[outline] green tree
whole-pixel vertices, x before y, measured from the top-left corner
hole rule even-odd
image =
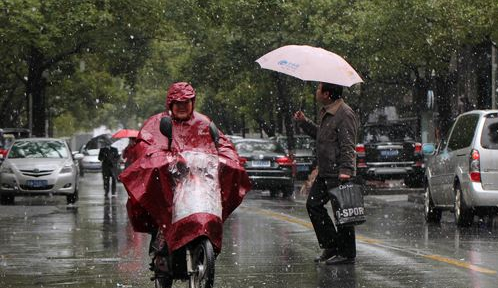
[[[51,95],[47,95],[47,87],[58,85],[50,76],[60,70],[61,65],[71,66],[71,61],[78,61],[77,57],[86,54],[97,54],[109,65],[103,65],[101,69],[109,69],[115,75],[127,74],[125,78],[132,84],[134,79],[131,72],[136,70],[143,62],[144,48],[149,40],[155,38],[163,22],[163,8],[164,1],[152,0],[138,2],[132,1],[91,1],[28,0],[24,1],[0,1],[1,19],[2,23],[0,44],[3,57],[2,61],[10,65],[7,71],[11,80],[15,75],[16,81],[12,83],[9,91],[18,91],[9,97],[22,98],[24,103],[32,98],[33,116],[33,135],[44,135],[44,130],[47,111],[47,104]]]

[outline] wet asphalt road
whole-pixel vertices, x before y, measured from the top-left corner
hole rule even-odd
[[[294,199],[274,199],[258,191],[251,191],[241,206],[225,223],[223,249],[216,262],[215,287],[399,287],[498,287],[498,222],[496,218],[477,221],[471,228],[457,229],[450,213],[444,213],[441,225],[426,225],[423,220],[423,206],[407,201],[407,195],[366,196],[366,206],[369,217],[367,223],[357,227],[357,262],[353,265],[329,266],[313,263],[312,259],[320,252],[304,206],[305,198],[299,195]],[[117,198],[104,199],[100,175],[88,173],[81,181],[80,201],[73,207],[65,206],[65,197],[43,198],[16,198],[15,206],[0,206],[0,288],[49,287],[154,287],[149,279],[147,247],[149,239],[147,235],[134,233],[127,219],[125,205],[127,195],[120,184]],[[174,287],[187,287],[187,283],[177,282]]]

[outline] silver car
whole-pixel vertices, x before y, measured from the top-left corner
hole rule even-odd
[[[461,114],[456,120],[449,131],[448,137],[439,143],[438,148],[427,144],[423,149],[425,154],[429,154],[426,164],[425,199],[425,217],[428,222],[440,222],[442,210],[450,210],[454,212],[455,220],[458,226],[469,226],[473,223],[474,215],[485,215],[497,212],[498,202],[498,110],[477,110]]]
[[[16,196],[47,195],[66,195],[68,205],[74,203],[78,200],[78,186],[79,176],[78,165],[74,162],[84,156],[80,154],[71,155],[70,150],[66,142],[60,139],[46,138],[17,139],[10,148],[5,160],[0,168],[0,197],[2,204],[12,204]]]
[[[80,160],[81,165],[80,169],[82,169],[82,172],[100,172],[102,168],[101,162],[98,158],[99,153],[101,149],[84,149],[81,153],[84,157]]]

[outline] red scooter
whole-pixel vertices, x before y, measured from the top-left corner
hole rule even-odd
[[[163,230],[158,230],[151,244],[150,251],[152,258],[151,269],[154,273],[153,279],[157,288],[171,287],[174,280],[188,281],[190,288],[204,288],[213,287],[215,270],[215,252],[210,236],[214,241],[222,235],[216,235],[222,231],[221,222],[222,212],[220,186],[218,182],[218,156],[191,151],[180,153],[178,158],[170,163],[168,170],[172,180],[173,193],[172,222],[174,229],[188,229],[188,240],[181,241],[181,245],[175,245],[174,249],[169,249]],[[177,234],[173,238],[178,239],[183,238]],[[204,229],[194,229],[203,225]]]
[[[150,254],[152,258],[151,269],[154,273],[152,279],[157,287],[171,287],[175,280],[188,281],[190,287],[213,287],[215,270],[215,257],[221,252],[223,223],[232,212],[239,206],[250,187],[249,179],[231,142],[204,117],[195,113],[188,123],[172,121],[170,117],[163,114],[155,115],[145,122],[137,138],[136,160],[121,173],[120,178],[129,195],[127,205],[128,215],[135,232],[148,233],[153,235],[150,247]]]

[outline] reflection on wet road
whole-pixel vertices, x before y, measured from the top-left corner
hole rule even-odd
[[[313,262],[314,256],[320,252],[305,209],[303,196],[288,200],[272,198],[253,190],[243,204],[225,223],[223,249],[217,259],[215,287],[496,287],[498,264],[498,236],[496,219],[485,219],[466,229],[457,229],[450,214],[443,214],[442,224],[435,226],[426,225],[423,220],[422,206],[392,196],[367,197],[368,223],[357,227],[357,245],[358,255],[356,264],[335,266],[318,265]],[[65,206],[65,198],[18,198],[14,206],[0,206],[0,287],[83,287],[154,287],[149,280],[147,245],[149,240],[148,235],[133,232],[126,215],[126,193],[120,185],[117,198],[104,199],[100,175],[88,173],[82,181],[80,202],[74,207]],[[177,282],[174,287],[186,287],[187,283]]]

